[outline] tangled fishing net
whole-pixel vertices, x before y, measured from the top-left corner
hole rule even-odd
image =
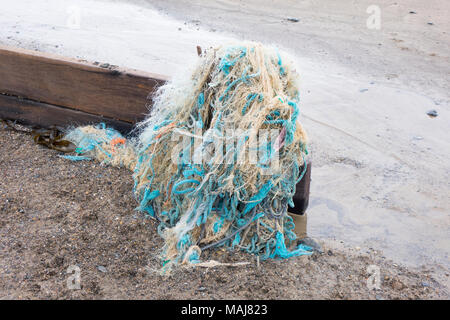
[[[277,50],[253,42],[235,46],[212,48],[204,52],[195,68],[186,76],[177,77],[160,87],[154,98],[151,114],[137,126],[138,134],[135,138],[126,138],[116,131],[103,125],[81,127],[70,130],[65,138],[75,143],[77,155],[66,157],[72,160],[96,159],[115,166],[124,166],[133,171],[135,197],[139,203],[138,209],[159,221],[158,232],[165,240],[161,255],[164,265],[199,261],[201,252],[210,248],[224,247],[243,250],[264,259],[273,258],[286,258],[310,253],[307,247],[301,246],[288,250],[295,238],[293,219],[287,215],[288,205],[293,206],[292,198],[295,192],[295,187],[306,171],[306,135],[299,121],[299,107],[298,76],[291,61],[284,61]]]

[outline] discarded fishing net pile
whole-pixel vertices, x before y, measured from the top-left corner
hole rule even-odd
[[[134,145],[132,140],[129,141],[121,135],[121,133],[111,128],[107,128],[103,123],[96,126],[84,126],[69,130],[64,138],[75,143],[76,147],[75,151],[78,155],[75,156],[67,155],[61,157],[74,161],[96,159],[103,163],[119,167],[125,167],[131,170],[134,169],[136,162],[136,157]]]
[[[291,251],[287,249],[295,238],[293,221],[287,214],[288,205],[293,206],[292,200],[296,185],[303,176],[306,166],[302,167],[306,153],[306,135],[299,121],[297,74],[291,62],[283,60],[277,50],[254,43],[245,43],[238,46],[210,49],[203,53],[197,66],[188,76],[175,78],[160,88],[154,98],[154,105],[148,118],[138,125],[139,135],[133,139],[126,139],[112,129],[99,126],[82,127],[71,130],[65,138],[77,144],[77,156],[69,156],[71,160],[94,158],[113,165],[121,165],[134,170],[134,192],[139,204],[138,208],[159,221],[158,233],[166,240],[161,256],[165,265],[198,261],[202,250],[224,246],[231,249],[240,249],[264,258],[285,258],[310,253],[307,247],[299,246]]]

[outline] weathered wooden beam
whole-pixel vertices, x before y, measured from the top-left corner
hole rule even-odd
[[[55,126],[65,127],[92,124],[97,124],[102,122],[114,128],[123,133],[128,133],[133,127],[132,123],[92,114],[76,110],[51,105],[44,103],[6,95],[0,94],[0,119],[7,119],[16,120],[23,124],[32,125],[36,125],[43,128]]]
[[[86,121],[95,122],[95,115],[102,119],[109,119],[110,122],[116,120],[116,124],[127,122],[131,124],[143,119],[152,103],[151,96],[155,89],[167,80],[166,76],[116,67],[107,64],[91,63],[45,53],[15,48],[0,46],[0,118],[8,115],[13,119],[20,120],[44,124],[63,125],[75,122],[82,124]]]

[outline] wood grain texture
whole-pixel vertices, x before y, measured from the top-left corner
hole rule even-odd
[[[91,114],[133,123],[143,118],[152,102],[150,96],[157,87],[164,83],[168,78],[164,76],[135,70],[123,69],[108,65],[98,66],[88,62],[23,49],[0,46],[0,93],[5,93],[14,96],[22,97],[45,104],[77,110]]]
[[[113,127],[124,134],[130,132],[133,126],[132,123],[92,114],[76,110],[51,105],[40,102],[31,101],[13,96],[0,95],[0,119],[5,119],[16,120],[21,123],[29,125],[35,125],[46,128],[52,126],[65,127],[92,124],[97,124],[102,122]]]

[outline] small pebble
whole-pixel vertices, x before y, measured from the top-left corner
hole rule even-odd
[[[97,269],[102,272],[105,273],[107,272],[107,269],[103,266],[97,266]]]
[[[402,290],[404,288],[404,284],[400,281],[398,280],[394,280],[392,284],[392,288],[396,290]]]
[[[293,22],[299,22],[299,19],[297,18],[287,18],[288,21]]]
[[[433,109],[434,110],[429,110],[427,113],[428,116],[432,117],[436,117],[438,116],[438,112],[437,111]]]

